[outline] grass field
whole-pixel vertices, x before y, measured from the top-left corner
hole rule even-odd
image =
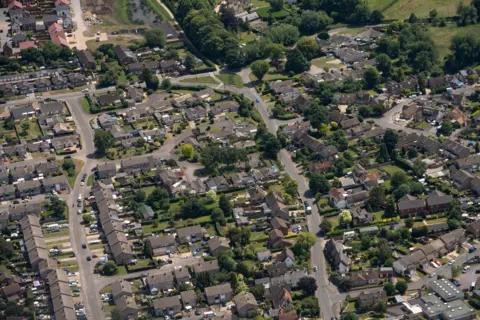
[[[240,44],[245,44],[254,40],[255,40],[255,34],[252,32],[246,33],[248,32],[242,32],[240,38]]]
[[[401,171],[405,172],[404,170],[396,166],[392,165],[388,165],[380,167],[382,169],[390,175],[390,176],[394,174],[393,173]]]
[[[68,175],[65,171],[65,174],[69,183],[70,187],[73,187],[75,183],[76,178],[82,169],[84,165],[84,161],[77,159],[72,159],[75,165],[75,172],[74,176],[68,176]]]
[[[225,73],[217,76],[224,84],[241,88],[244,87],[243,81],[239,75],[230,73]]]
[[[282,19],[290,15],[290,12],[286,11],[285,9],[278,11],[275,12],[271,11],[271,10],[270,6],[266,7],[263,7],[261,8],[256,11],[260,18],[261,18],[265,19],[270,17],[277,19]]]
[[[25,139],[35,139],[42,136],[41,130],[36,120],[23,120],[22,122],[18,123],[15,125],[17,133],[20,139],[24,138]],[[24,124],[28,124],[29,128],[25,131],[24,132],[22,125]],[[25,134],[27,135],[23,135],[23,132],[27,133]]]
[[[113,14],[115,19],[118,23],[125,24],[130,24],[130,21],[127,12],[127,0],[116,0],[118,1],[114,1],[113,10]]]
[[[440,57],[441,61],[446,55],[450,53],[450,49],[449,48],[451,44],[451,40],[454,35],[464,33],[472,32],[478,34],[480,31],[480,25],[471,25],[463,27],[459,27],[455,24],[449,24],[445,27],[430,27],[428,32],[438,47]]]
[[[207,76],[203,77],[191,78],[180,80],[180,82],[197,83],[204,83],[217,84],[217,82],[214,78],[209,76]]]
[[[339,59],[335,59],[327,57],[321,57],[312,60],[312,65],[313,65],[320,68],[340,68],[344,66],[340,63],[336,63],[341,61],[337,60]]]
[[[80,103],[85,112],[90,113],[91,113],[91,106],[89,102],[86,98],[82,98],[80,101]]]
[[[397,20],[408,19],[411,13],[415,13],[416,16],[420,18],[426,18],[431,10],[436,9],[439,17],[448,17],[456,15],[456,8],[459,1],[443,0],[368,0],[368,3],[371,8],[379,10],[384,14],[385,19],[395,19]],[[472,0],[463,0],[462,2],[466,4],[470,3]]]
[[[261,7],[265,7],[269,6],[269,3],[267,1],[261,0],[252,0],[252,4],[255,6],[260,8]]]

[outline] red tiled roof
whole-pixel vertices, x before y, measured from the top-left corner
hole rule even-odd
[[[20,51],[30,48],[37,48],[37,47],[34,41],[24,41],[26,42],[21,42],[19,43],[19,47]]]
[[[53,23],[48,29],[48,33],[49,31],[51,41],[59,45],[63,45],[68,47],[68,42],[64,31],[62,26],[57,23]]]
[[[19,8],[23,8],[23,5],[18,1],[13,1],[9,3],[8,8],[9,9],[16,8],[14,7]]]

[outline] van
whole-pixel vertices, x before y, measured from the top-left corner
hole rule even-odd
[[[216,313],[212,311],[207,311],[209,312],[204,312],[203,314],[203,318],[212,318],[216,316]]]

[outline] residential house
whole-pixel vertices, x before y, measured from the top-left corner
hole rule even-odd
[[[186,283],[191,281],[191,277],[188,268],[181,268],[174,269],[174,277],[177,284],[178,285]]]
[[[410,195],[405,195],[404,197],[400,198],[397,204],[398,210],[401,217],[411,216],[415,216],[424,214],[426,208],[425,207],[425,201],[421,199],[419,199]]]
[[[166,290],[175,288],[174,276],[173,275],[170,271],[167,271],[162,273],[156,274],[149,274],[146,280],[146,283],[148,288],[151,293],[153,293],[161,291],[166,291]]]
[[[193,290],[189,290],[187,291],[182,291],[180,294],[183,306],[186,311],[188,311],[196,307],[197,305],[197,295],[195,291]]]
[[[480,220],[477,220],[469,224],[468,225],[466,229],[467,232],[471,234],[476,238],[478,238],[480,235]]]
[[[267,206],[269,207],[271,211],[271,215],[274,217],[282,218],[284,220],[288,221],[290,217],[289,211],[287,207],[285,206],[283,198],[280,193],[276,192],[271,192],[267,194],[266,198]]]
[[[331,188],[328,194],[329,201],[331,205],[339,209],[343,209],[347,207],[347,203],[345,190],[342,188]]]
[[[468,189],[473,178],[475,177],[472,174],[463,170],[459,170],[455,173],[454,173],[452,177],[454,185],[458,190],[461,190]]]
[[[115,163],[111,162],[107,162],[107,163],[97,165],[97,177],[100,179],[104,179],[111,178],[115,176],[117,171]]]
[[[160,61],[160,67],[163,73],[168,73],[176,71],[177,67],[178,66],[176,61],[172,59],[168,60],[164,60]]]
[[[114,301],[123,296],[133,296],[133,293],[132,288],[130,282],[129,282],[125,280],[119,280],[121,281],[116,281],[111,284],[110,287],[112,292],[112,296]]]
[[[121,161],[121,167],[122,171],[131,174],[142,172],[147,172],[151,170],[153,165],[154,165],[154,161],[153,157],[149,156],[150,157],[141,157],[135,158],[125,159]]]
[[[207,301],[208,305],[213,305],[218,304],[225,303],[232,300],[233,296],[233,291],[229,282],[224,284],[222,284],[210,287],[205,288],[205,294]]]
[[[351,271],[348,275],[349,279],[349,283],[352,288],[359,287],[361,287],[369,285],[375,285],[379,283],[380,281],[380,273],[378,269],[366,269],[368,270]]]
[[[431,192],[429,196],[426,200],[427,210],[432,213],[435,213],[448,210],[450,208],[451,204],[453,201],[453,197],[450,195],[446,195],[442,192],[441,192],[437,190]]]
[[[288,234],[289,230],[288,223],[284,219],[277,217],[275,217],[270,220],[270,224],[272,228],[272,229],[276,229],[281,231],[284,236],[285,236]]]
[[[48,27],[48,32],[50,36],[50,40],[54,43],[60,46],[69,47],[68,41],[64,29],[63,31],[63,26],[55,22]],[[55,17],[56,19],[56,16],[52,16],[52,18]]]
[[[220,271],[220,269],[218,264],[218,260],[213,260],[211,261],[199,262],[193,265],[193,269],[194,273],[207,273],[211,275],[216,275],[214,274]]]
[[[242,292],[233,297],[233,302],[235,303],[235,307],[236,311],[240,317],[244,318],[247,317],[252,317],[258,310],[258,304],[255,298],[252,293],[248,292]]]
[[[68,87],[68,81],[67,77],[64,76],[59,74],[55,74],[51,79],[52,85],[52,89],[57,90],[59,90],[64,89]]]
[[[214,256],[217,257],[223,252],[230,249],[230,247],[227,239],[223,237],[213,237],[208,241],[208,245],[210,253]]]
[[[97,117],[97,119],[101,127],[105,130],[107,130],[118,124],[117,118],[113,116],[106,113],[103,114]]]
[[[42,185],[40,181],[41,180],[32,180],[28,181],[25,181],[16,185],[17,187],[17,193],[18,197],[33,196],[41,193],[42,191]]]
[[[85,49],[86,50],[81,50],[77,52],[77,56],[82,67],[86,69],[96,70],[96,63],[94,58],[90,51]]]
[[[16,190],[14,186],[15,185],[2,185],[4,186],[0,186],[0,200],[3,201],[11,200],[16,198]]]
[[[357,207],[353,207],[355,208],[350,209],[350,211],[352,218],[352,222],[354,226],[368,225],[369,224],[373,221],[373,217],[372,213],[366,211],[365,209]]]
[[[190,242],[194,242],[202,240],[203,235],[206,233],[204,229],[199,225],[194,225],[196,226],[191,226],[177,229],[177,238],[180,244],[186,244]]]
[[[282,247],[282,252],[276,256],[276,259],[277,261],[285,263],[285,265],[289,268],[293,267],[293,266],[295,262],[295,256],[293,252],[290,248],[286,247],[284,247],[283,249]]]
[[[79,87],[84,86],[87,84],[87,80],[85,76],[83,74],[79,73],[71,73],[67,75],[67,79],[68,79],[70,85],[74,87]]]
[[[293,301],[292,295],[290,291],[286,288],[282,286],[271,286],[270,289],[269,297],[272,301],[274,309],[286,309],[292,305]]]
[[[198,107],[187,108],[184,110],[186,119],[189,121],[198,121],[206,117],[207,116],[207,112],[205,108],[200,106],[196,106]]]
[[[136,57],[134,53],[130,50],[122,46],[118,45],[114,46],[114,51],[118,60],[121,65],[127,65],[136,61]]]
[[[444,150],[444,154],[450,158],[459,159],[468,157],[470,154],[470,150],[469,148],[464,146],[459,143],[449,139],[447,139],[442,145],[442,149]]]
[[[357,303],[365,308],[367,308],[372,307],[378,303],[386,303],[387,299],[387,297],[386,292],[382,289],[384,288],[380,288],[374,291],[363,291],[358,295],[357,299]]]
[[[173,317],[182,310],[181,298],[180,294],[175,296],[169,296],[153,300],[153,309],[154,313],[157,317],[164,316],[168,316]]]
[[[445,247],[447,251],[452,251],[454,250],[459,246],[466,240],[465,231],[462,229],[457,229],[440,237],[440,239],[445,245]]]
[[[336,271],[342,274],[348,273],[350,263],[350,259],[348,257],[343,251],[343,244],[333,239],[329,239],[326,243],[324,251],[325,251],[325,255]]]
[[[13,108],[10,110],[12,118],[17,121],[19,120],[23,120],[24,119],[29,118],[35,115],[35,111],[31,105],[25,105],[27,106]]]
[[[120,320],[136,320],[138,317],[138,307],[135,301],[135,298],[131,296],[126,296],[124,295],[115,300],[116,309],[119,311],[120,316]]]
[[[39,109],[40,109],[40,113],[43,115],[51,116],[52,115],[63,114],[64,112],[63,106],[63,102],[55,102],[51,103],[41,103]]]
[[[147,241],[152,249],[153,256],[156,257],[165,255],[171,253],[175,253],[176,251],[176,241],[174,236],[172,235],[162,235],[164,236],[155,237],[153,236],[148,238]]]
[[[413,103],[408,104],[403,106],[401,116],[402,120],[403,119],[409,120],[412,119],[419,109],[417,104],[413,102]]]
[[[104,94],[97,97],[97,100],[100,106],[107,106],[112,105],[119,106],[121,103],[121,98],[119,95],[115,94]]]
[[[267,261],[271,259],[272,258],[272,254],[271,254],[270,250],[265,250],[267,251],[261,251],[256,253],[257,259],[260,262]]]

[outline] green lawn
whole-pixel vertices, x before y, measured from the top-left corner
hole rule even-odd
[[[420,18],[426,18],[431,10],[436,9],[439,17],[455,16],[458,2],[459,1],[445,0],[384,0],[369,0],[368,2],[371,7],[381,8],[382,3],[386,5],[382,9],[387,9],[383,11],[385,19],[408,19],[411,13],[415,13],[416,16]],[[462,0],[466,4],[471,2],[471,0]],[[386,8],[390,3],[394,3],[387,8]]]
[[[70,176],[66,173],[68,172],[64,172],[67,177],[70,187],[74,188],[75,181],[78,175],[82,169],[84,165],[84,161],[77,159],[72,159],[75,164],[75,174],[72,176]]]
[[[392,165],[388,165],[380,167],[382,169],[390,175],[390,176],[394,174],[393,173],[400,171],[404,171],[402,172],[407,173],[404,170],[396,166]]]
[[[15,125],[16,130],[19,137],[21,139],[23,138],[29,140],[38,138],[42,136],[41,130],[39,125],[36,120],[24,120]],[[23,129],[24,124],[28,124],[28,128],[25,132]]]
[[[337,59],[326,57],[322,57],[314,59],[311,61],[314,66],[321,68],[340,68],[344,65],[342,65],[338,63],[329,63],[330,61],[334,61]]]
[[[450,49],[449,48],[451,44],[451,40],[455,34],[472,32],[477,35],[480,31],[480,26],[479,24],[462,27],[458,27],[456,24],[452,23],[447,25],[446,27],[430,27],[428,32],[436,44],[439,51],[441,61],[446,55],[450,53]]]
[[[255,34],[252,32],[242,32],[240,38],[240,44],[245,44],[254,40],[255,40]]]
[[[91,106],[88,100],[85,97],[80,100],[80,103],[85,112],[90,113],[91,113]]]
[[[93,186],[93,182],[94,174],[90,174],[87,179],[87,186]]]
[[[44,232],[44,237],[46,238],[50,238],[59,237],[68,236],[70,230],[67,228],[63,228],[65,229],[60,229],[59,231],[55,232]]]
[[[197,83],[202,83],[217,84],[217,82],[214,78],[209,76],[204,76],[206,77],[201,77],[191,78],[180,80],[180,82]]]
[[[230,86],[234,86],[240,88],[244,87],[243,81],[239,75],[230,73],[225,73],[217,76],[223,83]]]
[[[339,224],[339,217],[337,216],[333,216],[335,217],[330,217],[329,216],[328,221],[330,221],[332,225],[332,230],[336,230],[335,229]]]
[[[265,7],[269,6],[269,3],[267,1],[261,0],[253,0],[251,1],[254,6],[259,7]]]
[[[142,188],[142,189],[145,193],[146,197],[148,197],[156,188],[156,186],[150,186],[146,187]]]
[[[255,241],[260,241],[268,239],[268,236],[263,232],[251,232],[250,241],[254,242]]]
[[[271,10],[270,6],[266,7],[263,7],[257,10],[256,11],[260,18],[261,18],[265,19],[270,17],[270,16],[276,19],[282,19],[290,15],[290,12],[286,11],[285,9],[278,11],[275,12],[271,11]]]
[[[113,2],[113,12],[115,20],[119,23],[124,24],[130,24],[130,21],[127,12],[128,5],[128,1],[126,0],[118,0]]]

